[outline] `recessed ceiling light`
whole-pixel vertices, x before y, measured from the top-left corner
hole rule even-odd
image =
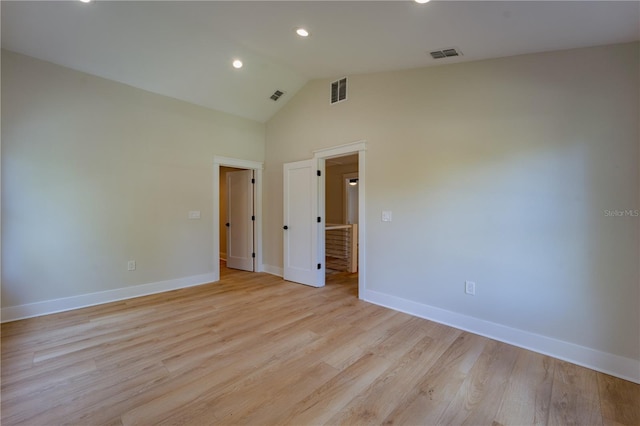
[[[431,0],[415,0],[416,3],[423,4],[427,3]]]
[[[309,32],[306,29],[302,28],[297,28],[296,31],[297,34],[302,37],[306,37],[309,36]]]
[[[81,2],[85,3],[89,3],[92,1],[90,0],[80,0]]]
[[[232,63],[233,67],[237,69],[239,69],[243,67],[243,62],[241,60],[237,59],[235,59]]]

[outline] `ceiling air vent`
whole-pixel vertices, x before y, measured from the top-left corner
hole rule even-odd
[[[346,100],[347,96],[347,79],[346,77],[339,80],[335,81],[331,83],[331,94],[330,103],[332,104]]]
[[[285,93],[279,90],[276,90],[270,97],[270,99],[274,101],[278,101],[281,96]]]
[[[430,54],[431,55],[433,59],[441,59],[451,57],[462,56],[462,54],[459,49],[453,48],[446,48],[448,49],[444,49],[433,51],[431,51]]]

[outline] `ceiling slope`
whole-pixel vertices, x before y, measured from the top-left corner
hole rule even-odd
[[[2,47],[17,52],[171,97],[263,122],[269,119],[310,79],[335,77],[363,73],[422,67],[530,53],[633,41],[640,39],[640,3],[633,1],[551,1],[547,2],[507,1],[435,1],[422,5],[409,1],[231,1],[227,2],[211,1],[98,1],[87,4],[76,1],[2,1]],[[457,47],[464,55],[437,61],[430,57],[429,50]],[[300,26],[307,28],[312,35],[305,39],[295,36],[294,29]],[[244,67],[238,71],[230,65],[234,58],[242,59]],[[275,90],[286,92],[276,103],[269,99]]]

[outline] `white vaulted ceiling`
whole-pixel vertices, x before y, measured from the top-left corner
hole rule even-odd
[[[640,3],[633,1],[544,1],[538,2],[516,1],[435,1],[422,5],[409,1],[231,1],[227,2],[109,1],[99,0],[88,4],[77,1],[56,2],[2,1],[2,48],[17,52],[196,104],[265,122],[310,79],[347,76],[352,74],[404,69],[546,51],[640,40]],[[459,48],[464,56],[434,61],[428,51],[449,47]],[[307,38],[297,37],[294,30],[302,25],[312,34]],[[277,102],[268,99],[276,89],[286,94]],[[244,67],[237,71],[230,63],[236,58],[242,59]]]

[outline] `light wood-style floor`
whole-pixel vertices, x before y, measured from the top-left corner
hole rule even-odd
[[[275,276],[224,270],[221,282],[2,325],[1,404],[2,426],[78,424],[88,425],[231,424],[278,425],[344,424],[455,425],[562,425],[640,425],[640,386],[574,365],[358,300],[356,277],[343,274],[331,275],[329,284],[322,290],[285,282]]]

